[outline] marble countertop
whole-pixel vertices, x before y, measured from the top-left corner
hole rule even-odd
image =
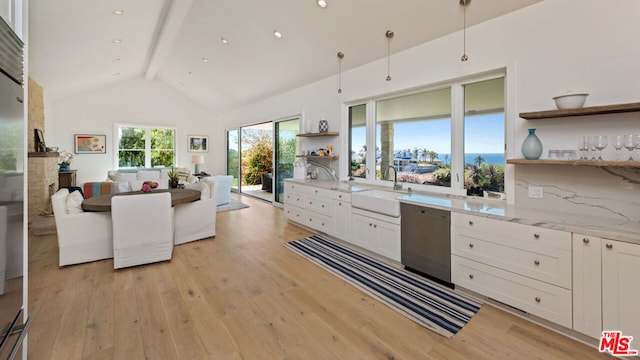
[[[514,222],[527,225],[576,233],[632,243],[640,244],[640,223],[626,220],[549,211],[545,211],[520,207],[508,204],[503,200],[458,196],[452,196],[414,191],[410,194],[406,191],[397,191],[399,202],[425,206],[500,220]],[[392,190],[388,188],[382,188],[366,184],[350,182],[337,182],[310,180],[285,179],[285,181],[326,189],[350,193],[371,189]]]

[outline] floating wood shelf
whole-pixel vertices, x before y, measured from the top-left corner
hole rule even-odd
[[[640,161],[608,161],[580,160],[538,160],[516,159],[506,159],[506,164],[531,165],[551,165],[574,166],[608,167],[631,168],[640,168]]]
[[[301,158],[318,159],[339,159],[339,156],[335,155],[329,156],[325,156],[301,155],[296,155],[297,158]]]
[[[307,133],[297,134],[298,137],[313,137],[332,136],[338,136],[339,134],[339,132],[320,132],[318,133]]]
[[[613,105],[595,106],[573,109],[566,109],[531,112],[525,112],[518,114],[521,118],[529,120],[565,117],[580,116],[595,115],[619,113],[634,112],[640,112],[640,102],[635,103],[617,104]]]

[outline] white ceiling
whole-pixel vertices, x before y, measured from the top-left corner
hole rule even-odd
[[[320,9],[313,0],[71,0],[31,0],[29,7],[29,71],[32,78],[43,86],[46,94],[54,99],[112,83],[136,77],[163,81],[214,112],[221,112],[249,103],[337,74],[338,66],[337,51],[345,53],[342,65],[344,71],[387,56],[386,30],[393,30],[395,35],[391,42],[391,53],[398,52],[461,29],[463,25],[463,9],[457,0],[329,0],[328,8]],[[467,27],[531,5],[541,0],[473,0],[467,9]],[[276,28],[284,34],[281,40],[272,35]],[[111,14],[117,8],[125,11],[119,16]],[[230,41],[226,46],[220,41],[223,37]],[[114,44],[113,39],[121,39],[122,43]]]

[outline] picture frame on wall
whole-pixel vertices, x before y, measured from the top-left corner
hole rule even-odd
[[[188,138],[188,151],[191,152],[208,152],[208,136],[194,135],[189,135]]]
[[[102,154],[106,153],[106,135],[82,134],[74,134],[74,149],[76,154]]]

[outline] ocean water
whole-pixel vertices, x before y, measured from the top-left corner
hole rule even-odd
[[[465,164],[473,164],[474,160],[477,156],[481,156],[484,160],[486,164],[505,165],[505,158],[504,154],[500,153],[470,153],[465,155]],[[438,158],[445,163],[445,155],[449,154],[439,154]],[[450,163],[450,156],[446,161],[446,163]]]

